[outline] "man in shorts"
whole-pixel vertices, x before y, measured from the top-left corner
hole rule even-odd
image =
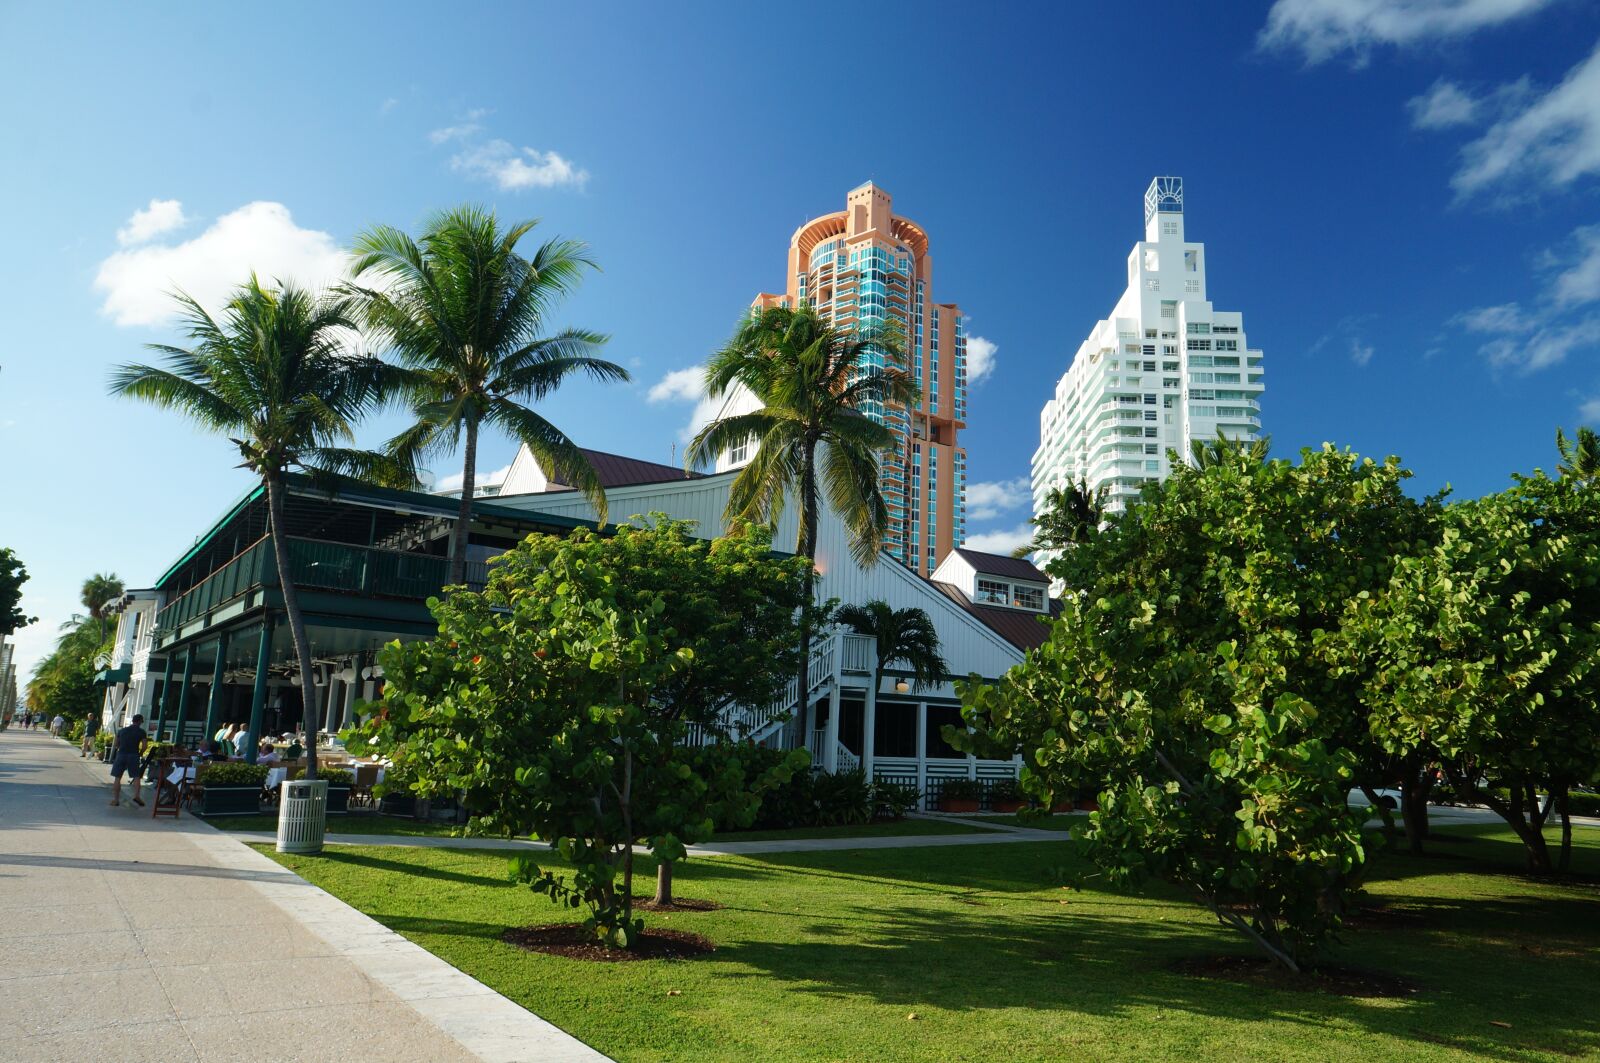
[[[142,785],[141,750],[149,736],[142,726],[144,716],[136,714],[129,725],[115,732],[112,747],[111,772],[114,787],[111,805],[118,806],[120,802],[122,775],[126,772],[130,777],[133,789],[132,801],[141,807],[145,804],[140,795]]]

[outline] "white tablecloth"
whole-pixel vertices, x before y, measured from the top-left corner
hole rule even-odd
[[[267,789],[274,789],[286,780],[288,772],[287,768],[280,767],[270,769],[266,778],[265,785]]]
[[[167,776],[167,781],[175,785],[185,781],[192,781],[194,778],[195,770],[193,766],[185,767],[180,766],[174,768],[172,772]]]

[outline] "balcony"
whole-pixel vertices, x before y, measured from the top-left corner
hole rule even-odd
[[[445,557],[291,537],[286,542],[294,583],[298,589],[419,601],[439,593],[449,581],[450,560]],[[269,540],[264,536],[161,610],[156,617],[156,637],[162,637],[255,589],[279,586],[277,567]],[[468,562],[465,582],[472,590],[482,589],[488,576],[486,562]]]

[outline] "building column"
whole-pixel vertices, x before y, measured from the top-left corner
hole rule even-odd
[[[209,739],[219,727],[220,719],[222,682],[229,641],[229,636],[226,631],[218,636],[212,682],[209,692],[207,712],[202,739]]]
[[[248,732],[254,741],[249,743],[245,754],[247,762],[254,764],[257,759],[264,714],[265,703],[268,686],[268,673],[272,636],[272,620],[269,614],[264,616],[259,641]]]
[[[194,661],[196,654],[196,647],[192,646],[186,650],[182,684],[179,693],[179,701],[175,720],[172,740],[174,744],[181,744],[183,726],[185,721],[193,679]]]
[[[344,684],[345,701],[340,726],[340,730],[353,726],[356,722],[355,715],[355,706],[357,699],[357,679]],[[359,677],[361,661],[359,656],[353,659],[351,667]]]
[[[917,778],[917,785],[924,812],[928,810],[926,796],[927,775],[926,770],[926,714],[927,706],[925,702],[918,702],[916,710]]]
[[[336,732],[334,714],[337,703],[338,682],[337,673],[331,670],[323,689],[322,702],[322,729],[331,734]]]
[[[875,670],[865,698],[863,712],[862,766],[867,779],[870,783],[875,777],[875,722],[878,692],[878,687],[881,683],[881,678]]]
[[[155,736],[156,740],[160,740],[161,730],[166,713],[166,707],[170,699],[170,692],[172,684],[175,659],[173,653],[168,652],[166,656],[166,663],[159,701],[155,707],[157,716],[153,722],[152,732]]]
[[[829,773],[835,773],[838,767],[839,725],[841,694],[841,687],[836,680],[828,695],[829,716],[826,724],[823,754],[824,769]]]

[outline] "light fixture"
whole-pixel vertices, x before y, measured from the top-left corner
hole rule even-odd
[[[894,689],[900,693],[908,692],[910,688],[910,685],[906,680],[902,679],[896,681]]]
[[[341,682],[347,685],[353,683],[356,678],[356,670],[352,667],[346,667],[338,673],[338,677]]]
[[[302,685],[302,677],[298,674],[293,674],[289,676],[289,681],[292,686],[298,687]]]

